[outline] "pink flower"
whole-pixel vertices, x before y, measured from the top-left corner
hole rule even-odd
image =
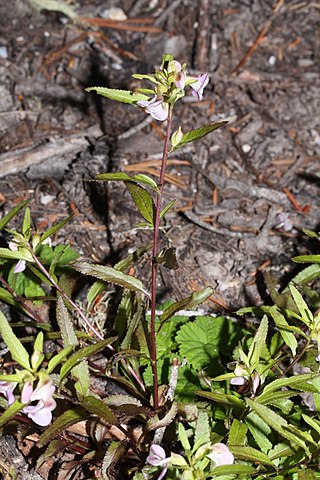
[[[10,405],[15,402],[15,397],[13,393],[14,390],[18,383],[14,382],[0,381],[0,393],[4,394],[6,396],[8,403],[8,405]]]
[[[209,79],[208,74],[202,74],[196,78],[196,82],[189,84],[192,89],[192,95],[198,99],[200,101],[202,100],[204,87],[205,88],[206,87],[209,81]]]
[[[26,261],[20,259],[15,266],[14,271],[14,273],[19,273],[25,270],[26,266]],[[13,251],[18,251],[18,245],[14,241],[10,241],[8,245],[10,250]]]
[[[157,480],[161,480],[165,475],[167,471],[167,465],[170,461],[170,458],[166,458],[166,454],[164,449],[159,445],[153,444],[152,446],[151,444],[150,452],[148,456],[146,462],[153,466],[161,466],[163,467],[161,472]]]
[[[46,426],[50,424],[52,420],[52,411],[56,408],[56,404],[55,399],[51,398],[45,401],[41,400],[34,406],[30,405],[26,407],[24,407],[22,411],[27,414],[27,416],[31,419],[37,424],[41,426]]]
[[[163,101],[162,99],[158,99],[156,95],[150,100],[144,100],[137,102],[138,105],[145,109],[146,113],[150,114],[151,116],[157,120],[162,121],[166,120],[168,116],[169,107],[168,103],[164,102]]]
[[[215,464],[217,466],[226,465],[230,465],[234,463],[234,457],[227,446],[225,444],[221,443],[217,443],[212,447],[211,451],[212,452],[206,456],[211,459]]]

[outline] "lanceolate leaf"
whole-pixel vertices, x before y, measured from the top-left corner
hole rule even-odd
[[[59,230],[67,223],[73,218],[73,214],[71,214],[60,222],[48,229],[41,237],[41,243],[46,239],[51,236]]]
[[[313,316],[302,296],[295,286],[293,285],[289,285],[289,288],[301,316],[302,321],[310,328],[312,324],[313,320]]]
[[[172,152],[188,143],[195,141],[200,139],[211,132],[222,127],[228,123],[228,121],[220,121],[222,122],[217,122],[203,126],[197,129],[192,130],[184,134],[180,142],[175,147],[171,149]]]
[[[143,94],[132,92],[134,91],[122,90],[112,89],[104,87],[89,87],[84,90],[88,92],[94,91],[98,94],[113,100],[124,103],[133,104],[139,101],[144,100],[149,100],[149,97]]]
[[[110,480],[109,472],[108,471],[112,465],[113,465],[117,464],[124,454],[126,449],[127,445],[126,441],[118,442],[113,441],[108,448],[104,457],[102,465],[101,470],[103,476],[103,480]]]
[[[152,244],[151,242],[145,245],[144,245],[133,252],[129,254],[125,258],[121,260],[115,265],[114,264],[114,269],[118,270],[123,272],[128,269],[140,258],[148,251],[152,249]]]
[[[20,412],[25,405],[17,400],[7,408],[4,413],[1,414],[0,419],[0,428],[4,425],[9,421],[17,414]]]
[[[290,348],[293,356],[296,356],[296,351],[298,344],[296,339],[293,333],[288,330],[289,326],[287,321],[280,311],[276,305],[270,307],[269,312],[277,326],[279,330],[281,336],[286,345]]]
[[[245,417],[245,422],[249,428],[250,431],[255,440],[262,452],[266,453],[272,448],[272,444],[267,436],[272,432],[270,426],[264,422],[265,421],[258,416],[255,412],[251,412]]]
[[[57,320],[61,333],[63,341],[64,347],[75,346],[79,344],[79,342],[74,329],[71,317],[62,297],[60,296],[57,303]]]
[[[14,333],[9,323],[4,315],[0,309],[0,331],[2,338],[9,350],[11,354],[13,360],[15,361],[24,368],[28,370],[32,369],[30,368],[29,356],[27,351],[18,338]]]
[[[26,206],[29,202],[29,200],[25,200],[10,210],[10,212],[0,219],[0,230],[2,230],[17,213]]]
[[[125,274],[113,268],[106,266],[95,264],[91,264],[87,262],[81,261],[77,261],[71,265],[78,271],[86,275],[90,275],[106,282],[115,283],[115,284],[134,291],[139,291],[143,293],[148,296],[150,295],[144,288],[140,280],[130,275]]]
[[[301,256],[297,256],[292,258],[293,261],[297,263],[320,263],[320,255],[303,255]]]
[[[107,173],[97,174],[95,178],[97,179],[95,180],[108,181],[131,181],[132,179],[127,173],[123,172],[117,172],[115,173]]]
[[[284,387],[292,387],[296,389],[300,390],[299,384],[300,386],[301,382],[307,382],[319,376],[318,374],[312,373],[306,373],[308,374],[303,374],[295,375],[291,377],[287,378],[283,378],[277,379],[265,386],[263,390],[263,394],[267,393],[268,392],[274,392]]]
[[[242,422],[237,419],[234,419],[232,423],[231,428],[229,432],[228,441],[229,446],[231,445],[235,445],[239,446],[243,444],[245,441],[248,428],[246,424]]]
[[[37,443],[37,447],[42,447],[51,440],[58,434],[63,432],[65,430],[70,426],[80,422],[89,418],[91,415],[84,410],[80,408],[71,409],[66,411],[53,422],[45,431],[40,437]]]
[[[224,394],[212,392],[200,391],[196,391],[195,394],[199,396],[203,397],[221,404],[227,405],[235,407],[245,407],[245,405],[244,401],[231,394]]]
[[[170,409],[163,418],[159,419],[156,415],[148,421],[146,427],[147,431],[153,431],[163,427],[167,427],[173,421],[177,414],[178,410],[178,406],[176,402],[173,402]]]
[[[89,395],[84,398],[81,403],[81,406],[98,417],[99,418],[104,421],[111,425],[117,425],[118,421],[116,417],[113,413],[111,409],[100,399]]]
[[[234,455],[237,459],[251,461],[269,465],[273,466],[273,464],[266,454],[255,449],[251,447],[241,446],[230,446],[230,450]]]
[[[265,315],[262,319],[257,332],[255,336],[252,344],[249,350],[248,357],[251,367],[255,368],[259,361],[262,355],[263,350],[265,349],[266,343],[265,344],[268,331],[268,319]]]
[[[246,397],[246,401],[250,408],[260,416],[271,428],[279,433],[283,437],[290,441],[294,446],[294,444],[298,445],[303,448],[308,455],[310,454],[309,450],[304,440],[301,439],[296,435],[289,431],[289,425],[287,421],[282,417],[269,408],[254,401]]]
[[[66,377],[73,367],[79,363],[79,361],[92,355],[96,353],[106,347],[113,342],[117,338],[113,337],[114,338],[109,338],[88,347],[82,349],[78,351],[71,357],[67,361],[62,367],[60,371],[60,383]]]
[[[148,191],[144,188],[137,184],[133,182],[124,181],[125,185],[129,192],[140,213],[149,223],[154,224],[155,212],[155,206],[152,197]]]
[[[170,318],[177,312],[184,309],[191,309],[196,307],[206,301],[209,296],[213,294],[213,290],[210,286],[204,289],[194,293],[188,297],[180,301],[174,303],[165,309],[161,317],[161,325]]]
[[[226,478],[230,479],[225,475],[234,475],[237,477],[231,477],[232,478],[239,478],[238,475],[244,474],[242,475],[254,473],[257,469],[254,467],[244,465],[236,464],[234,465],[228,465],[218,466],[213,469],[211,473],[215,476],[210,478],[217,478],[217,480],[220,478],[226,479]]]

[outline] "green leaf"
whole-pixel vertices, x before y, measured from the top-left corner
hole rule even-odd
[[[106,282],[115,283],[115,284],[133,291],[139,291],[143,293],[147,296],[150,296],[143,286],[142,282],[138,279],[130,275],[125,274],[113,268],[106,266],[95,264],[91,264],[87,262],[81,261],[77,261],[72,264],[74,269],[86,275],[90,275]]]
[[[115,173],[107,173],[97,174],[95,178],[97,179],[95,180],[108,181],[133,181],[133,180],[127,173],[123,172],[117,172]]]
[[[145,95],[126,90],[122,90],[112,89],[104,87],[90,87],[85,89],[86,92],[96,91],[96,93],[112,100],[124,103],[133,104],[143,100],[149,100],[149,97]]]
[[[198,444],[198,448],[197,449],[202,445],[210,442],[210,435],[211,431],[209,423],[209,418],[207,412],[200,410],[198,416],[196,423],[195,431],[194,436],[194,444]],[[199,444],[200,440],[202,442]]]
[[[130,194],[140,213],[145,219],[150,224],[154,225],[155,211],[155,207],[152,196],[150,194],[146,189],[135,183],[126,181],[124,183]]]
[[[125,453],[127,446],[127,441],[117,442],[113,441],[109,446],[105,454],[102,465],[101,470],[102,475],[104,480],[110,480],[109,471],[112,466],[117,464],[123,457]]]
[[[249,350],[248,354],[248,358],[251,368],[256,368],[262,356],[262,352],[266,347],[266,339],[268,331],[268,319],[266,315],[262,319]]]
[[[181,422],[179,422],[178,425],[178,436],[180,443],[181,441],[182,446],[185,451],[190,450],[191,450],[191,448],[185,428]]]
[[[40,437],[36,445],[40,448],[42,447],[56,436],[57,434],[62,433],[69,427],[86,419],[90,418],[90,414],[79,408],[74,408],[66,411],[55,420],[45,431]]]
[[[148,186],[154,190],[156,192],[158,192],[159,188],[156,182],[150,177],[144,174],[137,174],[133,177],[135,181],[142,183]]]
[[[28,205],[29,201],[30,200],[25,200],[10,210],[10,212],[0,219],[0,230],[2,230],[17,213],[27,205]]]
[[[77,338],[71,317],[62,297],[60,296],[58,299],[56,311],[57,312],[56,316],[59,327],[63,341],[64,347],[75,346],[79,344],[78,338]]]
[[[268,392],[275,392],[275,391],[285,387],[293,387],[296,389],[301,390],[300,386],[301,382],[307,382],[315,378],[319,377],[319,374],[311,373],[306,373],[308,374],[303,374],[295,375],[291,377],[287,378],[283,378],[277,379],[268,384],[264,387],[262,395]]]
[[[242,422],[237,419],[234,419],[231,426],[228,437],[228,445],[231,446],[235,445],[240,446],[238,445],[243,445],[246,440],[246,436],[248,428],[246,424]]]
[[[0,258],[13,259],[18,260],[22,260],[29,261],[27,262],[33,261],[29,252],[25,249],[21,249],[16,251],[12,251],[6,248],[0,248]]]
[[[292,456],[295,452],[295,450],[289,445],[285,443],[277,443],[269,453],[268,455],[271,461],[275,460],[279,458],[286,458]]]
[[[24,217],[22,228],[22,233],[25,239],[29,240],[30,239],[31,229],[31,219],[30,208],[28,207],[26,207]]]
[[[60,222],[54,225],[45,232],[43,234],[41,237],[40,241],[40,245],[45,240],[56,233],[58,231],[67,223],[72,219],[74,215],[72,214],[71,214]]]
[[[151,242],[145,245],[144,245],[133,252],[129,254],[115,265],[114,264],[114,269],[124,272],[128,269],[138,260],[148,251],[152,248],[152,244]]]
[[[302,296],[295,286],[291,284],[290,283],[289,288],[292,296],[298,308],[302,320],[309,329],[312,326],[313,322],[313,316]]]
[[[178,262],[177,261],[175,252],[175,248],[171,247],[161,252],[156,258],[156,262],[159,264],[163,264],[164,267],[169,269],[176,270],[179,268]]]
[[[320,263],[320,255],[303,255],[301,256],[297,256],[292,258],[293,261],[297,263]]]
[[[254,439],[262,452],[267,453],[273,446],[267,436],[271,434],[271,429],[267,423],[258,415],[254,412],[250,412],[245,418],[245,422],[249,429]],[[229,442],[230,444],[230,439]]]
[[[197,370],[210,367],[209,372],[214,370],[214,364],[217,368],[217,359],[219,356],[219,346],[224,340],[225,336],[227,341],[228,332],[224,330],[228,327],[228,321],[223,317],[202,317],[198,316],[194,322],[189,322],[181,327],[176,337],[176,341],[179,346],[179,351],[181,356],[186,358],[189,364],[190,364]]]
[[[223,476],[227,475],[236,475],[239,479],[238,475],[242,475],[255,473],[257,468],[253,467],[244,465],[237,464],[233,464],[235,465],[226,465],[214,467],[214,468],[211,472],[214,476],[215,479],[219,475]],[[225,479],[223,480],[228,480],[230,477],[227,478],[223,477]]]
[[[280,311],[276,305],[274,305],[268,310],[279,330],[281,336],[286,345],[290,348],[293,356],[295,357],[298,344],[297,340],[292,332],[288,331],[289,326],[287,321]]]
[[[282,436],[288,440],[294,445],[298,445],[303,448],[308,455],[310,454],[309,450],[304,440],[302,440],[291,432],[289,430],[289,425],[287,421],[282,417],[269,408],[254,401],[246,397],[246,401],[249,407],[261,417],[272,429],[276,431]]]
[[[29,354],[13,331],[10,325],[0,309],[0,331],[2,338],[9,350],[11,354],[13,360],[15,361],[24,368],[28,370],[31,370],[29,359]]]
[[[159,82],[153,75],[147,74],[133,74],[132,77],[141,80],[148,80],[152,82],[152,83],[159,84]]]
[[[92,355],[103,349],[113,342],[117,338],[113,337],[109,338],[95,344],[84,348],[78,351],[71,357],[67,361],[62,367],[60,371],[60,383],[66,377],[73,367],[79,363],[79,361]]]
[[[203,137],[213,131],[220,128],[229,123],[228,121],[220,121],[222,122],[217,122],[206,125],[201,127],[197,129],[192,130],[184,134],[180,142],[175,147],[171,149],[170,153],[174,151],[179,148],[180,148],[188,143],[201,139]]]
[[[25,405],[21,402],[17,400],[7,408],[4,413],[1,414],[0,419],[0,427],[1,427],[10,421],[14,416],[20,412]]]
[[[244,401],[240,399],[234,395],[228,394],[223,394],[214,392],[210,392],[202,391],[197,390],[195,393],[197,395],[208,399],[218,403],[219,404],[227,405],[230,406],[235,407],[239,407],[243,408],[245,405]]]
[[[175,204],[176,203],[176,199],[175,199],[170,202],[161,210],[160,214],[160,218],[163,218],[167,212],[171,210]]]
[[[87,294],[88,310],[90,311],[90,310],[98,296],[104,291],[106,290],[106,284],[105,282],[101,280],[96,280],[89,289],[88,293]]]
[[[166,321],[172,317],[177,312],[184,309],[191,309],[196,307],[206,301],[208,297],[212,295],[214,290],[210,286],[203,289],[194,293],[188,297],[180,301],[176,302],[172,304],[167,308],[166,308],[161,316],[161,325]]]
[[[95,415],[101,420],[111,425],[118,425],[118,421],[116,417],[113,413],[111,409],[100,399],[89,395],[84,398],[81,402],[81,406],[86,410]]]
[[[274,466],[273,464],[267,455],[262,452],[251,447],[243,446],[230,446],[230,450],[237,459],[256,462],[263,464],[268,464],[266,465]]]
[[[289,282],[296,285],[304,285],[317,279],[320,277],[320,265],[318,264],[312,264],[301,271]]]
[[[57,366],[68,356],[70,355],[73,350],[73,346],[68,346],[61,350],[60,352],[50,359],[46,371],[47,369],[48,374],[52,373]]]

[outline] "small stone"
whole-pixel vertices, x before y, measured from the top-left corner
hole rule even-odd
[[[268,60],[268,63],[272,66],[274,66],[275,65],[277,60],[275,56],[273,55],[271,55]]]
[[[123,21],[127,19],[127,17],[123,10],[120,8],[115,7],[111,7],[111,8],[106,9],[101,13],[101,17],[107,19],[121,21]]]
[[[241,146],[243,152],[245,153],[249,153],[251,149],[251,146],[248,144],[244,144],[243,146],[242,144],[242,148]]]
[[[1,45],[0,48],[0,58],[7,59],[8,57],[8,50],[6,46]]]

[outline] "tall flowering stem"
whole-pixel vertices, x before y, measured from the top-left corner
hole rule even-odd
[[[152,369],[153,379],[153,398],[155,411],[159,406],[158,389],[157,357],[156,340],[156,331],[155,327],[156,313],[156,303],[157,281],[157,261],[159,233],[160,216],[163,196],[164,180],[166,170],[168,155],[168,148],[172,125],[172,108],[169,108],[163,152],[161,167],[159,178],[159,191],[156,200],[156,207],[154,224],[153,241],[152,264],[151,296],[151,321],[150,332],[151,336],[150,349]]]

